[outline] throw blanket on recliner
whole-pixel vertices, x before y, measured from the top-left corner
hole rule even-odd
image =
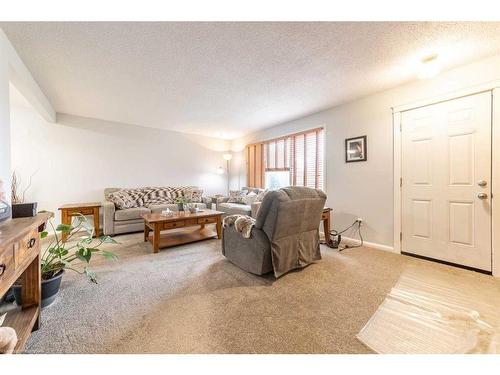
[[[235,214],[237,215],[232,215],[226,216],[223,220],[223,227],[228,227],[234,224],[236,231],[242,234],[243,237],[247,239],[251,237],[251,232],[252,228],[255,224],[255,219],[247,215]]]

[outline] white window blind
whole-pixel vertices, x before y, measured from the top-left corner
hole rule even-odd
[[[313,188],[324,189],[324,131],[321,127],[312,130],[290,135],[285,137],[268,141],[264,143],[264,163],[266,172],[289,172],[289,184],[293,186],[305,186]]]

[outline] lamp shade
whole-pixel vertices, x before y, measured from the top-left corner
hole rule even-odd
[[[230,153],[224,153],[223,155],[223,159],[227,161],[231,160],[233,155]]]
[[[221,175],[224,174],[225,171],[224,170],[222,167],[218,167],[217,169],[217,173]]]

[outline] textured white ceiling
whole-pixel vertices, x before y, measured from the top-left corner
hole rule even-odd
[[[444,69],[500,53],[500,23],[380,23],[368,22],[286,23],[266,22],[258,23],[174,22],[152,23],[2,23],[0,25],[55,108],[57,112],[145,126],[230,138],[312,113],[328,107],[395,86],[416,78],[416,66],[421,58],[437,52]]]

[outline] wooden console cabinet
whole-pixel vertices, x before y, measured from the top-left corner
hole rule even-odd
[[[13,219],[0,224],[0,296],[4,295],[16,280],[20,278],[22,285],[22,306],[15,310],[9,311],[2,326],[11,327],[15,329],[18,339],[14,352],[18,353],[22,351],[32,331],[38,329],[40,321],[41,284],[40,265],[40,232],[46,222],[53,215],[49,213],[40,213],[34,217]]]

